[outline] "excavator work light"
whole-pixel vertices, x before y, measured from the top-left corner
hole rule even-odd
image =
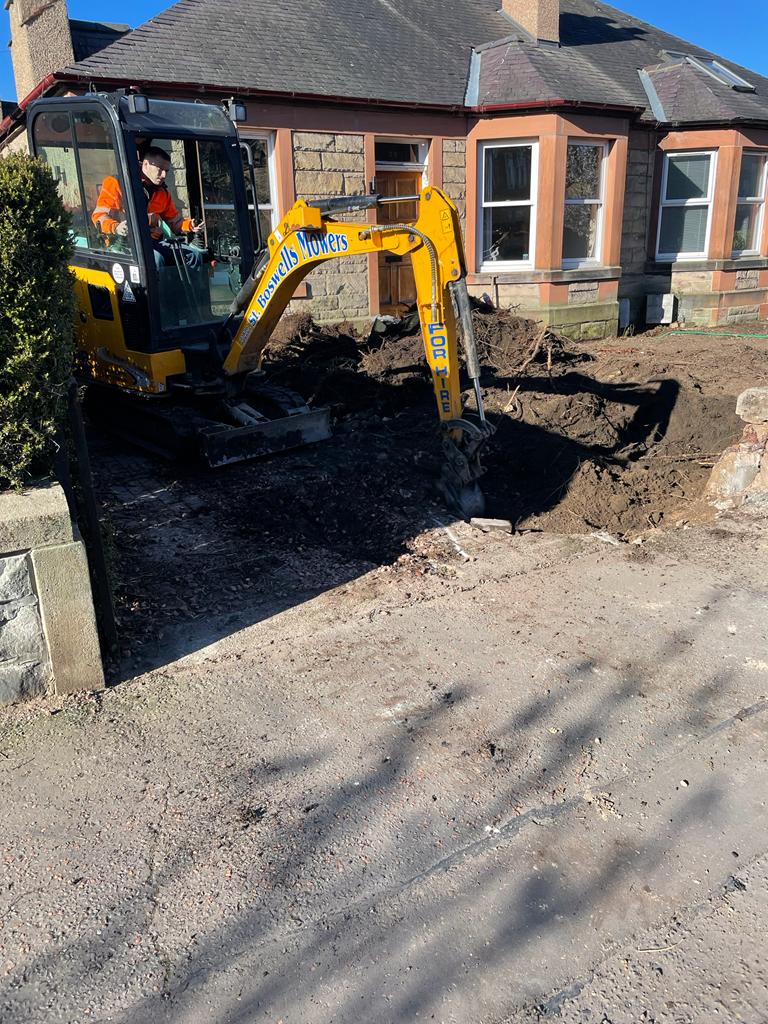
[[[149,109],[149,98],[140,94],[131,94],[128,98],[128,103],[129,111],[133,114],[147,114]]]
[[[227,111],[231,120],[236,123],[245,122],[247,117],[247,112],[246,105],[240,102],[236,102],[233,98],[227,101],[226,106]]]

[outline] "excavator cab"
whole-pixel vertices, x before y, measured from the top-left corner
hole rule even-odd
[[[198,387],[219,377],[216,347],[227,343],[220,330],[262,244],[254,181],[234,124],[223,106],[162,100],[138,95],[90,95],[40,100],[29,110],[30,149],[51,166],[72,221],[72,267],[75,275],[79,321],[79,359],[81,371],[92,381],[147,395],[165,392],[170,377]],[[199,234],[176,235],[161,218],[150,224],[148,189],[154,188],[141,173],[142,158],[150,149],[167,153],[169,168],[162,187],[181,216],[205,225]],[[119,208],[104,207],[104,197]]]

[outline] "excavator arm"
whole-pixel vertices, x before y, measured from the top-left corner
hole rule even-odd
[[[330,199],[314,203],[298,200],[269,237],[266,250],[233,303],[231,317],[243,314],[223,366],[226,373],[235,375],[258,369],[266,346],[277,323],[300,282],[319,264],[338,259],[384,252],[411,257],[421,326],[443,435],[443,459],[437,483],[446,501],[466,518],[482,514],[483,500],[477,481],[482,472],[478,454],[493,430],[485,417],[479,383],[479,366],[475,347],[458,213],[450,199],[437,188],[428,187],[417,197],[399,197],[391,201],[377,196]],[[401,202],[405,199],[419,199],[419,216],[414,224],[352,223],[335,219],[338,214],[370,210],[387,202]],[[459,368],[458,323],[468,372],[473,382],[477,406],[477,420],[466,420],[462,406]]]

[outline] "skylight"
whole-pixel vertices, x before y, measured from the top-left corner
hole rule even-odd
[[[756,92],[755,87],[716,59],[676,52],[667,51],[665,55],[676,60],[684,60],[722,83],[737,91],[746,92]]]

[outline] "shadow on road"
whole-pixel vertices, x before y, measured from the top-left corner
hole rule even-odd
[[[134,886],[125,885],[105,924],[86,923],[44,955],[20,964],[4,985],[9,1007],[26,991],[77,991],[93,1012],[88,1019],[134,1024],[152,1022],[248,1024],[257,1020],[380,1024],[457,1018],[455,1006],[476,1006],[474,1021],[489,1020],[487,1006],[517,1004],[558,984],[585,947],[602,950],[625,933],[661,920],[669,905],[663,891],[687,878],[688,835],[714,823],[729,800],[725,779],[715,772],[694,790],[672,793],[640,815],[627,812],[663,758],[715,732],[728,675],[721,667],[672,704],[662,699],[666,682],[688,650],[724,618],[715,592],[705,615],[693,628],[662,635],[643,657],[627,660],[589,651],[559,668],[547,692],[536,692],[519,665],[448,689],[438,686],[419,702],[362,720],[352,690],[370,687],[368,702],[375,706],[375,681],[351,679],[347,699],[333,698],[336,732],[329,728],[320,682],[314,699],[318,742],[280,757],[257,743],[240,745],[219,794],[209,791],[222,751],[197,751],[191,778],[157,778],[156,811],[149,852]],[[622,724],[633,722],[626,757],[632,768],[607,777],[597,764],[601,750],[627,743]],[[135,997],[99,988],[99,972],[109,963]],[[222,706],[208,721],[207,736],[226,735],[232,724]],[[501,694],[501,713],[489,722],[481,707],[493,685]],[[175,749],[181,758],[190,741],[181,730]],[[136,941],[151,952],[136,968]],[[171,830],[171,819],[181,813],[183,827]],[[477,744],[478,723],[488,730]]]

